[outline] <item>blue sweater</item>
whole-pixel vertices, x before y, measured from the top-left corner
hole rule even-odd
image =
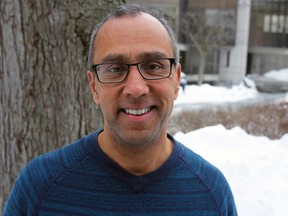
[[[42,215],[56,216],[65,215],[73,216],[116,215],[153,215],[162,216],[166,215],[221,216],[232,216],[237,215],[233,197],[229,185],[220,171],[202,158],[169,136],[174,143],[174,149],[168,160],[157,170],[143,176],[135,176],[126,171],[104,154],[97,142],[99,130],[63,148],[43,155],[32,160],[22,171],[15,183],[4,209],[3,216]]]

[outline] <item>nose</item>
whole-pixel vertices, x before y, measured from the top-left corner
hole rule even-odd
[[[125,87],[124,86],[123,94],[128,96],[136,98],[140,97],[149,93],[149,88],[147,84],[147,82],[142,76],[138,70],[136,66],[131,66],[127,77],[124,83]]]

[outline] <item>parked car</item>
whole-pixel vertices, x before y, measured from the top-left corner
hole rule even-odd
[[[184,72],[181,72],[180,83],[180,84],[181,87],[184,93],[185,89],[185,88],[187,84],[187,80],[186,75]]]
[[[259,92],[272,93],[279,93],[288,92],[288,81],[275,79],[275,78],[268,77],[261,75],[252,75],[248,76],[248,78],[254,81],[257,89]]]

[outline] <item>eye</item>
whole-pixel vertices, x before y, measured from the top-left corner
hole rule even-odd
[[[153,71],[161,69],[163,69],[163,65],[159,62],[155,61],[150,61],[152,62],[146,62],[146,63],[142,65],[142,69],[146,71]]]
[[[159,64],[150,64],[148,67],[149,70],[153,70],[157,69],[162,68]]]
[[[106,68],[107,73],[108,72],[115,73],[121,73],[126,72],[127,68],[127,67],[126,65],[116,64],[108,64]]]

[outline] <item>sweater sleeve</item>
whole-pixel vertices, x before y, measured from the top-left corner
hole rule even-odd
[[[231,189],[225,177],[222,173],[221,171],[216,168],[215,169],[214,178],[206,178],[206,182],[212,193],[215,201],[218,205],[219,211],[223,216],[237,216],[237,212],[236,207]]]
[[[184,155],[186,165],[197,175],[206,186],[213,198],[215,203],[218,207],[219,215],[224,216],[237,216],[237,212],[236,207],[231,189],[225,177],[220,170],[211,164],[200,156],[189,149],[183,146],[183,150],[186,154]]]
[[[3,216],[11,216],[16,215],[14,216],[27,215],[32,215],[33,209],[33,202],[31,198],[31,195],[34,191],[31,184],[30,185],[28,174],[29,172],[26,170],[29,168],[25,168],[20,174],[17,178],[11,191],[7,201],[4,208]]]
[[[35,158],[27,164],[27,166],[22,170],[20,174],[17,178],[11,191],[7,201],[4,208],[3,216],[15,216],[26,215],[28,216],[37,215],[38,208],[40,207],[42,201],[46,195],[52,184],[64,174],[68,170],[72,168],[87,155],[87,140],[90,140],[85,137],[74,143],[62,148],[49,153],[47,153]]]
[[[52,172],[48,171],[43,167],[43,163],[47,163],[42,158],[47,156],[45,156],[41,156],[34,159],[22,170],[20,174],[17,178],[15,182],[11,192],[5,206],[3,216],[22,215],[33,215],[33,212],[37,203],[41,198],[44,193],[46,185],[50,184],[49,183],[49,179],[53,176]]]

